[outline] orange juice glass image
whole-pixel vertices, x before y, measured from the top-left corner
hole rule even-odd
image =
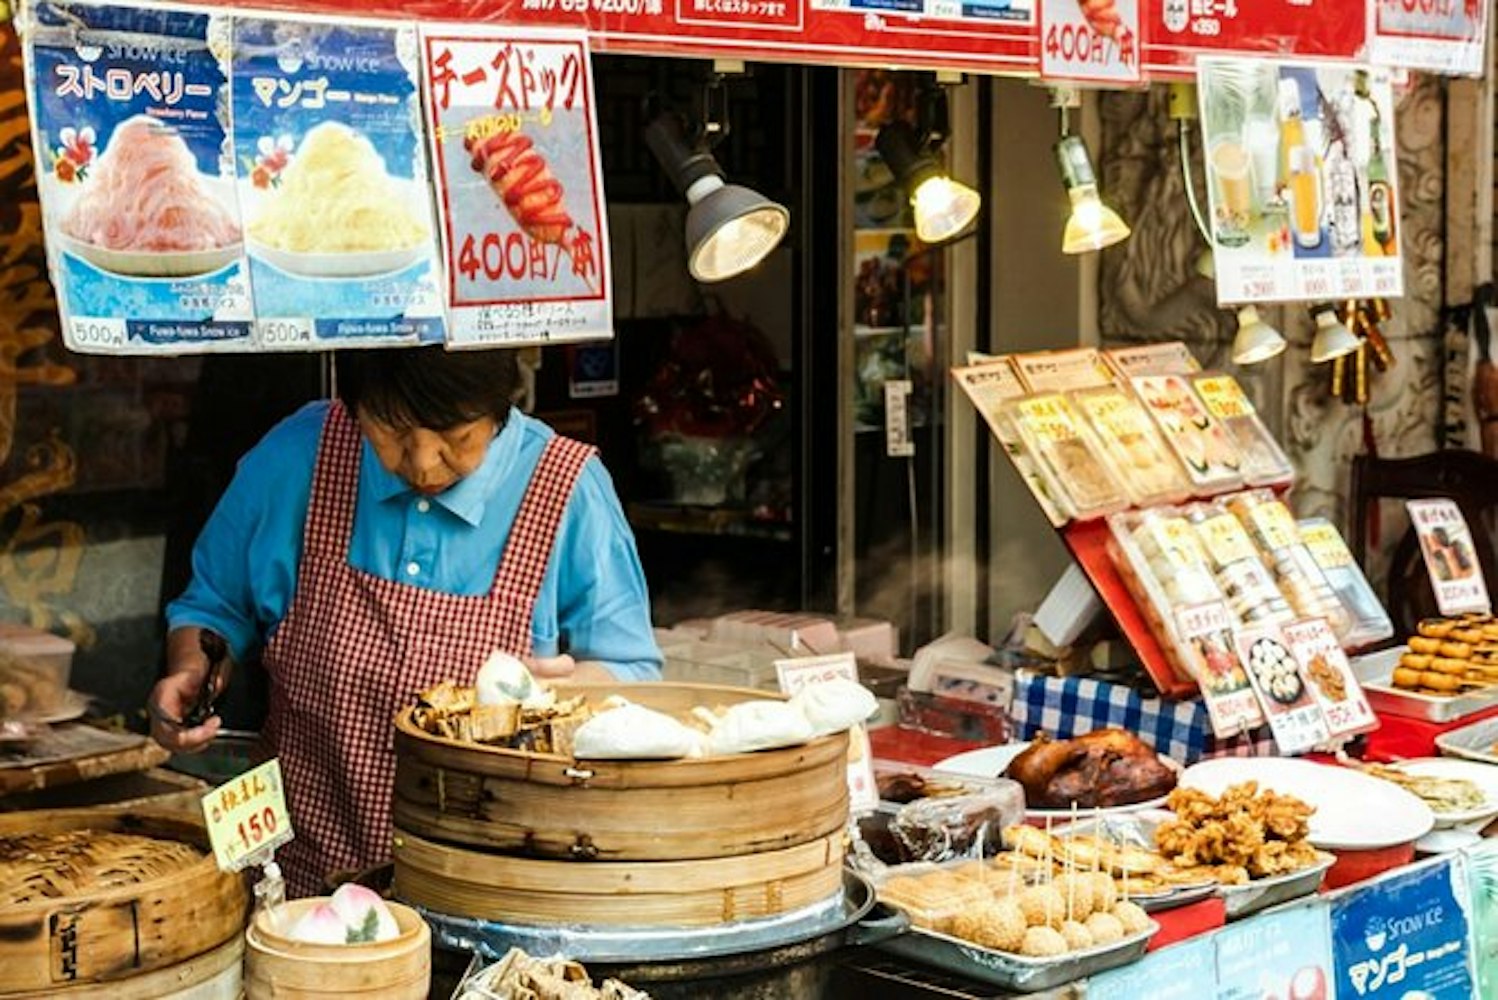
[[[1318,248],[1322,239],[1321,225],[1322,205],[1321,179],[1313,150],[1309,146],[1301,145],[1290,150],[1289,161],[1288,196],[1292,234],[1297,246],[1309,249]]]
[[[1248,226],[1252,211],[1252,184],[1249,153],[1238,138],[1228,137],[1215,141],[1210,150],[1211,173],[1216,197],[1216,233],[1219,242],[1230,246],[1240,246],[1249,240]]]

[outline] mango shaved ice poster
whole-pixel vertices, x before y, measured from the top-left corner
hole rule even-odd
[[[418,51],[415,27],[363,22],[356,26],[311,18],[281,17],[274,20],[243,17],[235,19],[233,71],[234,159],[253,285],[257,339],[263,348],[277,350],[441,342],[444,338],[443,299],[418,88]]]
[[[241,219],[234,186],[228,108],[229,19],[221,15],[49,2],[24,8],[25,56],[44,229],[66,347],[77,352],[111,354],[171,354],[250,349],[252,306]]]

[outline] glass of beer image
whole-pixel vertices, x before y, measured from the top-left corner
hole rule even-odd
[[[1252,186],[1249,155],[1239,138],[1228,137],[1217,140],[1210,148],[1209,159],[1214,187],[1215,203],[1214,230],[1218,244],[1231,247],[1242,246],[1249,241],[1249,222],[1252,212]]]
[[[1322,212],[1322,197],[1321,178],[1313,149],[1305,144],[1289,149],[1289,162],[1288,195],[1292,236],[1297,246],[1307,249],[1319,248],[1322,238],[1321,220]]]

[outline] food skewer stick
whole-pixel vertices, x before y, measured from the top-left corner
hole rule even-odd
[[[1074,798],[1071,803],[1071,821],[1068,830],[1064,871],[1067,887],[1066,920],[1074,920],[1075,876],[1075,856],[1074,852],[1077,818],[1077,804]]]
[[[1044,884],[1049,885],[1054,882],[1054,853],[1055,843],[1052,832],[1052,817],[1047,815],[1045,825],[1046,840]],[[1046,901],[1046,909],[1045,913],[1047,924],[1051,916],[1050,911],[1053,893],[1047,893],[1045,897]]]

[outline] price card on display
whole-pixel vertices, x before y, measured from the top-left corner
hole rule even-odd
[[[799,657],[776,660],[775,665],[780,688],[783,693],[792,696],[808,686],[832,680],[845,680],[858,683],[857,659],[851,651],[812,657]],[[850,728],[847,773],[847,780],[850,796],[850,808],[855,812],[867,812],[877,808],[879,800],[877,785],[872,768],[872,751],[865,725],[857,725]]]
[[[1407,508],[1419,541],[1427,570],[1441,614],[1452,615],[1473,612],[1486,614],[1491,612],[1491,604],[1482,569],[1476,555],[1469,526],[1456,503],[1446,499],[1407,501]]]
[[[1211,936],[1215,946],[1217,990],[1215,996],[1224,1000],[1257,1000],[1262,997],[1290,997],[1299,1000],[1324,1000],[1341,995],[1332,990],[1333,964],[1328,907],[1320,901],[1289,908],[1268,911],[1230,925]]]
[[[1445,860],[1390,878],[1383,878],[1367,888],[1341,897],[1332,907],[1331,922],[1336,965],[1336,996],[1374,1000],[1463,1000],[1488,994],[1475,992],[1470,964],[1469,919],[1459,896],[1453,862]]]
[[[1323,713],[1311,692],[1309,680],[1299,662],[1287,647],[1277,628],[1267,627],[1242,631],[1236,637],[1238,652],[1269,723],[1276,744],[1283,754],[1292,755],[1306,752],[1330,739],[1330,732]]]
[[[608,237],[589,50],[585,33],[501,27],[433,24],[422,27],[421,44],[443,250],[446,265],[450,347],[505,345],[612,338]]]
[[[1086,983],[1086,1000],[1139,1000],[1142,996],[1154,1000],[1199,1000],[1216,996],[1216,985],[1214,963],[1214,942],[1209,936],[1199,935],[1147,955],[1137,962],[1091,976]]]
[[[1106,360],[1118,374],[1125,379],[1138,375],[1159,375],[1166,374],[1189,375],[1201,370],[1201,366],[1184,342],[1174,341],[1110,349],[1105,352]]]
[[[1137,83],[1142,80],[1140,41],[1140,0],[1041,0],[1041,74],[1043,78],[1124,84]]]
[[[1287,645],[1301,666],[1310,688],[1325,717],[1332,739],[1338,739],[1375,728],[1377,720],[1360,685],[1353,674],[1348,659],[1331,627],[1323,618],[1301,620],[1285,627],[1283,632]]]
[[[286,802],[279,761],[273,758],[210,792],[201,799],[210,839],[219,867],[226,871],[238,871],[250,864],[268,859],[273,851],[293,838],[293,830]]]
[[[1113,383],[1113,374],[1100,353],[1091,347],[1065,350],[1031,353],[1014,356],[1013,360],[1015,367],[1026,387],[1032,392],[1062,391],[1105,386]]]
[[[1221,601],[1176,609],[1175,618],[1183,655],[1204,696],[1214,734],[1222,739],[1256,728],[1264,721],[1264,716],[1237,650],[1231,613]]]
[[[1481,75],[1484,67],[1484,45],[1487,34],[1487,20],[1493,0],[1369,0],[1369,59],[1390,66],[1449,74]]]

